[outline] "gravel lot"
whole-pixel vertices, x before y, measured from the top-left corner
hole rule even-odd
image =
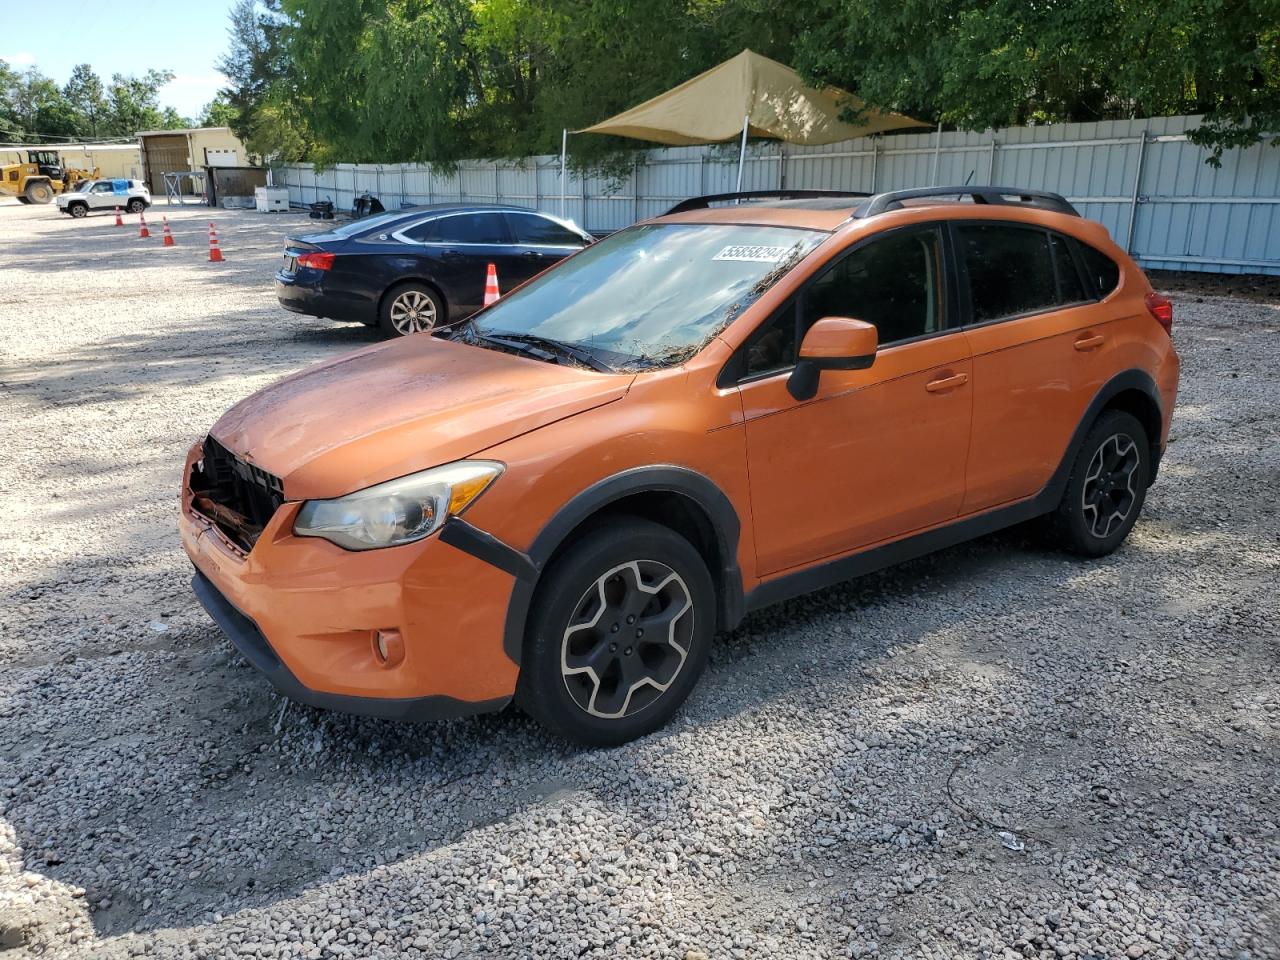
[[[1276,367],[1280,362],[1280,301],[1209,296],[1183,285],[1175,327],[1185,374],[1169,455],[1134,535],[1115,557],[1084,563],[1042,550],[1019,532],[999,535],[756,615],[718,642],[700,688],[669,730],[616,751],[583,751],[553,741],[518,713],[417,727],[322,713],[278,700],[198,608],[174,526],[183,451],[233,401],[301,365],[371,341],[368,330],[291,316],[276,307],[269,281],[292,217],[217,212],[226,264],[205,263],[207,209],[155,207],[153,221],[168,212],[179,247],[168,251],[99,215],[82,222],[6,201],[0,209],[0,944],[6,956],[515,957],[809,958],[844,957],[1280,957],[1280,515]]]

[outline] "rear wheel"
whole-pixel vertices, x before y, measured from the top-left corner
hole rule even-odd
[[[147,206],[146,202],[140,198],[133,198],[128,201],[126,208],[128,212],[136,214],[141,213]]]
[[[24,192],[25,197],[28,203],[45,204],[51,203],[55,195],[52,186],[48,181],[37,180],[28,182]]]
[[[551,731],[592,747],[621,744],[661,727],[688,697],[705,664],[715,627],[715,589],[704,561],[689,542],[666,527],[639,518],[624,518],[596,528],[576,541],[544,574],[531,612],[516,697],[522,708]]]
[[[394,288],[384,296],[379,313],[379,326],[387,337],[397,337],[434,330],[445,318],[444,306],[435,290],[421,283],[405,283]]]
[[[1056,544],[1079,555],[1097,557],[1113,552],[1126,537],[1138,518],[1144,502],[1150,474],[1150,444],[1145,430],[1137,418],[1123,411],[1112,410],[1103,414],[1089,431],[1077,455],[1060,506],[1049,518],[1049,530]]]
[[[86,217],[89,211],[87,205],[83,203],[73,203],[68,206],[68,213],[74,218],[82,218]]]

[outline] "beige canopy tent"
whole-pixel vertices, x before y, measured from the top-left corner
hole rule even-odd
[[[646,102],[578,132],[617,135],[672,145],[702,144],[741,139],[737,185],[740,191],[747,136],[767,137],[804,145],[826,144],[890,130],[929,127],[925,123],[903,115],[875,110],[848,92],[832,87],[819,89],[806,86],[800,76],[789,67],[748,49],[727,61]],[[839,119],[847,107],[859,110],[860,123],[848,123]],[[562,161],[567,139],[567,130],[562,143]]]

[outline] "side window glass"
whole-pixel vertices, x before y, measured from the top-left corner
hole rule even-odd
[[[1049,234],[1054,263],[1057,274],[1060,304],[1070,304],[1079,303],[1089,299],[1069,248],[1066,238],[1058,234]]]
[[[422,243],[431,242],[439,239],[439,230],[440,220],[429,220],[415,225],[404,231],[404,235],[415,242]]]
[[[1093,279],[1097,289],[1099,297],[1104,298],[1114,290],[1119,284],[1119,267],[1111,258],[1085,243],[1079,243],[1078,246],[1087,271]]]
[[[109,193],[113,192],[113,184],[109,183],[98,183],[93,188],[93,192],[98,193]]]
[[[450,243],[487,244],[507,244],[511,242],[508,233],[504,216],[499,213],[479,213],[444,217],[439,220],[439,240]]]
[[[806,291],[803,313],[807,325],[827,316],[850,317],[876,325],[880,344],[885,345],[941,331],[944,325],[943,301],[944,275],[938,232],[933,228],[895,232],[867,243],[828,268]]]
[[[969,224],[958,227],[959,247],[967,270],[974,322],[979,323],[1026,314],[1054,307],[1058,303],[1054,269],[1047,232],[1037,229],[988,224]]]
[[[541,216],[530,214],[507,214],[518,243],[531,245],[582,246],[584,242],[580,236],[560,224]]]
[[[756,377],[788,369],[795,365],[797,353],[797,300],[793,299],[767,322],[755,331],[744,345],[743,377]]]

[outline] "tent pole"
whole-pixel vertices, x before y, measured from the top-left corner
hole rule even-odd
[[[566,195],[567,179],[566,181],[567,167],[567,128],[562,128],[562,146],[560,162],[560,218],[565,219]]]
[[[741,192],[744,165],[749,123],[749,115],[743,117],[744,119],[740,147],[740,155],[738,167],[735,192]]]
[[[941,144],[942,128],[942,122],[939,121],[936,134],[935,148],[933,162],[933,168],[931,180],[931,185],[937,185],[938,181],[939,164]]]

